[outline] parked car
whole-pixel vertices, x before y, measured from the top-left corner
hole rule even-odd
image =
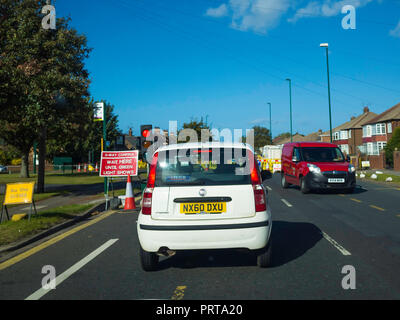
[[[0,174],[3,173],[8,173],[8,168],[6,166],[0,165]]]
[[[142,207],[137,222],[137,229],[140,245],[140,256],[143,269],[147,271],[156,270],[160,255],[169,256],[180,250],[244,248],[256,252],[257,262],[260,267],[270,266],[272,247],[270,237],[272,224],[270,207],[267,202],[267,192],[261,181],[272,176],[266,171],[260,172],[253,149],[248,145],[240,143],[227,144],[216,142],[209,143],[193,143],[163,146],[154,153],[149,171],[147,186],[143,193]]]
[[[284,145],[282,152],[282,163],[281,184],[283,188],[287,188],[290,184],[300,186],[302,193],[307,193],[312,190],[321,189],[337,189],[352,193],[356,187],[355,168],[350,162],[349,158],[344,156],[339,147],[335,144],[318,142],[299,142],[297,143],[288,143]]]

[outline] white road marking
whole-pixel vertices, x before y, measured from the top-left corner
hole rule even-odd
[[[105,243],[100,247],[78,262],[63,273],[56,277],[56,286],[60,285],[61,283],[69,277],[80,269],[89,262],[116,242],[119,239],[111,239]],[[35,292],[24,300],[38,300],[53,289],[47,289],[41,288]]]
[[[321,232],[324,238],[328,241],[337,249],[344,255],[351,255],[351,253],[344,248],[328,235],[323,231]]]
[[[272,188],[268,186],[265,187],[270,191],[272,191]]]
[[[282,198],[281,201],[289,207],[292,207],[292,204],[291,204],[286,200]]]

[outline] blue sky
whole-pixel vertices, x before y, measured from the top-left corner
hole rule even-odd
[[[192,118],[206,117],[215,129],[245,129],[257,125],[269,127],[269,112],[267,101],[272,103],[272,135],[289,131],[289,92],[287,78],[292,78],[293,118],[293,131],[307,134],[322,129],[329,130],[326,64],[325,49],[319,47],[320,42],[328,42],[331,77],[332,117],[333,126],[337,126],[362,112],[363,106],[369,106],[371,111],[379,113],[400,102],[400,0],[356,0],[340,1],[318,0],[128,0],[56,0],[57,16],[71,16],[71,25],[88,38],[88,45],[94,49],[86,63],[92,80],[90,92],[96,100],[105,99],[115,105],[115,111],[119,115],[120,127],[126,133],[130,127],[138,135],[140,124],[152,124],[168,130],[169,121],[178,121],[178,127]],[[356,29],[343,30],[341,8],[348,3],[356,8]]]

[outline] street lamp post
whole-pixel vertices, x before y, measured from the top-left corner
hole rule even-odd
[[[289,89],[290,105],[290,132],[291,142],[293,142],[292,127],[292,95],[291,90],[292,92],[291,87],[291,79],[289,78],[285,79],[289,82]]]
[[[329,64],[328,51],[328,47],[329,47],[328,43],[322,43],[321,42],[320,47],[325,47],[326,49],[326,53],[327,71],[328,91],[329,110],[329,115],[330,133],[330,141],[332,144],[332,128],[331,109],[331,104],[330,89],[330,85],[329,68]]]
[[[269,107],[269,111],[270,127],[270,135],[271,145],[272,143],[272,122],[271,118],[272,120],[271,115],[271,104],[272,103],[268,102]]]

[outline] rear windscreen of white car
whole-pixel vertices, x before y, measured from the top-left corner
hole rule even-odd
[[[243,148],[229,148],[231,149],[218,148],[208,149],[183,149],[163,151],[159,152],[156,170],[155,187],[170,186],[209,185],[238,185],[251,184],[250,168],[249,161],[251,153],[248,149]]]

